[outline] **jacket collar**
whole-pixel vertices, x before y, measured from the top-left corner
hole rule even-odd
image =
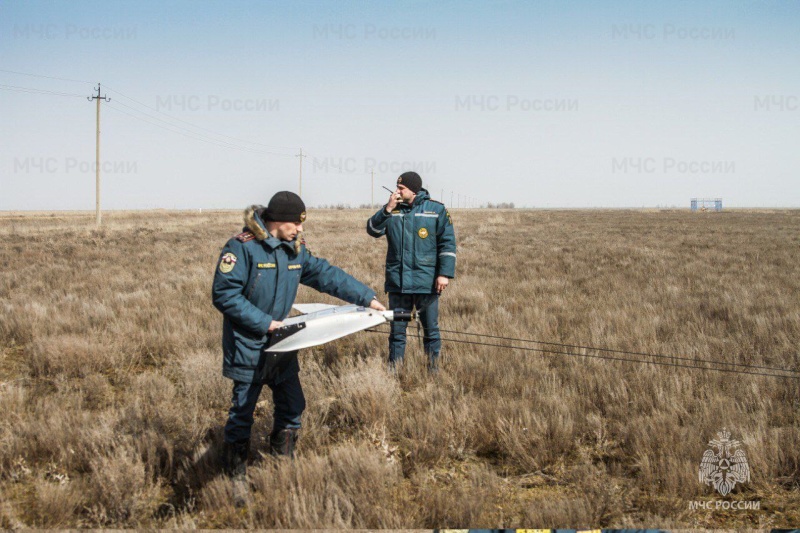
[[[429,192],[426,189],[422,188],[416,195],[410,207],[416,207],[422,204],[425,200],[429,200],[430,196]]]
[[[290,242],[283,241],[269,234],[268,233],[268,237],[262,241],[263,244],[272,249],[275,249],[281,246],[285,247],[287,252],[291,254],[295,252],[295,245],[296,239]]]
[[[294,252],[296,248],[295,243],[296,239],[291,242],[282,241],[268,233],[265,225],[260,215],[265,207],[258,205],[251,205],[244,211],[244,221],[246,229],[252,233],[256,239],[271,249],[275,249],[282,245],[290,252]]]

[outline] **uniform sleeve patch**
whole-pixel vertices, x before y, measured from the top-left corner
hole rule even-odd
[[[219,268],[220,272],[224,274],[230,273],[233,269],[237,261],[236,255],[230,252],[223,255],[220,261]]]
[[[235,236],[236,239],[243,243],[255,239],[255,235],[251,232],[249,231],[245,231]]]

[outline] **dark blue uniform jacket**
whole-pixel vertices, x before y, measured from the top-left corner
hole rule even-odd
[[[223,375],[237,381],[253,382],[263,349],[268,341],[267,331],[272,320],[281,321],[289,314],[300,283],[354,304],[369,306],[376,293],[342,270],[329,264],[326,260],[313,256],[303,243],[282,241],[268,234],[258,214],[259,206],[253,206],[245,212],[245,231],[227,242],[220,255],[213,282],[212,297],[214,305],[223,315]],[[285,369],[284,376],[299,369],[295,358],[294,367]]]
[[[434,283],[438,275],[455,278],[456,252],[456,242],[454,230],[449,214],[442,203],[432,200],[427,190],[421,189],[411,205],[401,204],[391,213],[386,213],[384,206],[367,221],[367,234],[377,238],[386,235],[388,243],[385,276],[385,292],[392,292],[418,294],[431,294],[435,292]]]

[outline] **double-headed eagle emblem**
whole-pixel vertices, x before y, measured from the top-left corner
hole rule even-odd
[[[711,485],[724,497],[731,492],[737,483],[745,483],[750,481],[750,471],[744,450],[739,448],[743,443],[731,438],[731,433],[725,429],[717,433],[717,438],[708,442],[711,449],[706,450],[702,459],[699,471],[699,479],[702,484]]]

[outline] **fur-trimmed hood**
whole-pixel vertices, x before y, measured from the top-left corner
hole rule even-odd
[[[264,241],[273,236],[267,232],[266,227],[260,215],[266,207],[254,204],[245,209],[243,218],[245,226],[254,236],[257,241]],[[297,237],[290,243],[282,243],[294,250],[295,254],[300,253],[301,249],[301,245],[306,244],[302,233],[298,233]]]
[[[243,218],[245,226],[255,236],[256,240],[262,241],[267,239],[269,235],[261,219],[260,215],[265,207],[263,206],[254,204],[245,209]]]

